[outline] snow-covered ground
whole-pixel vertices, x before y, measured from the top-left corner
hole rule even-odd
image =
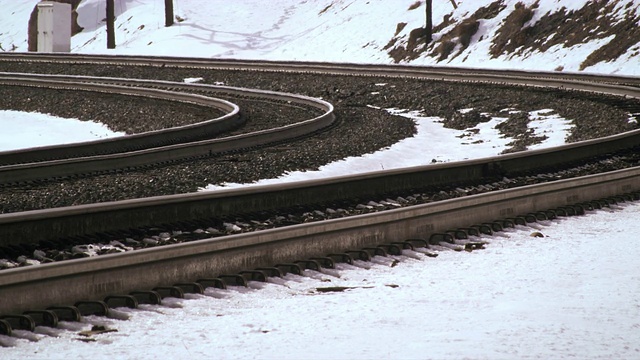
[[[269,284],[251,283],[249,288],[208,289],[205,296],[191,296],[189,300],[166,299],[164,306],[144,306],[139,310],[117,309],[131,317],[127,321],[88,317],[83,324],[62,324],[66,330],[40,328],[37,335],[19,331],[12,337],[0,336],[0,354],[8,359],[26,356],[33,359],[183,358],[212,356],[218,359],[264,359],[477,358],[502,359],[525,358],[635,358],[640,356],[640,300],[636,297],[640,290],[640,248],[633,245],[634,234],[640,232],[640,203],[632,203],[613,210],[601,210],[589,215],[550,222],[535,228],[522,228],[485,239],[491,242],[486,249],[469,253],[443,252],[435,259],[416,253],[407,253],[395,267],[391,258],[376,258],[372,263],[358,263],[356,267],[340,265],[337,271],[308,272],[302,277],[289,275],[284,279],[271,279]],[[260,184],[299,180],[427,163],[433,158],[446,161],[497,154],[509,140],[496,137],[493,129],[485,125],[473,139],[457,139],[462,132],[443,128],[437,119],[396,111],[415,118],[419,129],[417,135],[375,153],[326,165],[318,171],[284,174],[280,179],[264,179]],[[549,114],[543,129],[550,140],[545,146],[563,144],[567,123],[543,108],[540,113]],[[89,329],[96,323],[118,331],[94,336],[91,343],[82,342],[78,332]],[[334,286],[355,287],[343,292],[318,293],[316,289]],[[20,144],[29,143],[31,137],[13,134]],[[77,127],[76,133],[92,136],[92,132]],[[546,238],[530,237],[533,231],[541,231]],[[23,114],[22,124],[30,121],[33,114]],[[69,131],[63,130],[56,136],[66,136]],[[48,136],[56,143],[53,130]],[[245,184],[227,184],[231,186],[249,186]]]
[[[394,36],[406,40],[410,31],[425,25],[424,5],[414,10],[408,10],[417,0],[234,0],[173,0],[177,21],[172,27],[164,28],[164,0],[115,0],[116,28],[116,49],[108,50],[105,29],[105,0],[83,0],[78,8],[78,22],[85,30],[72,37],[71,52],[110,54],[138,54],[219,58],[326,61],[365,63],[392,63],[391,59],[384,48]],[[469,47],[458,56],[437,65],[524,69],[553,71],[561,67],[565,71],[578,71],[581,63],[592,52],[611,41],[612,37],[566,47],[562,45],[553,46],[546,52],[528,52],[520,56],[504,55],[493,59],[489,52],[492,37],[510,11],[504,11],[494,18],[482,20],[477,33],[472,38]],[[27,33],[29,16],[38,0],[0,0],[0,6],[3,10],[0,16],[0,51],[24,51],[28,50]],[[495,0],[457,0],[459,6],[454,10],[449,1],[433,1],[433,23],[437,26],[448,13],[454,21],[461,21]],[[590,72],[613,74],[640,75],[639,57],[640,44],[636,44],[616,60],[597,64],[584,70]],[[557,11],[563,7],[569,10],[578,10],[589,1],[525,0],[502,0],[507,9],[513,9],[518,1],[527,4],[539,3],[533,17],[526,25],[534,24],[544,14]],[[618,0],[615,9],[619,14],[630,11],[640,14],[640,4],[635,0]],[[430,65],[437,64],[435,57],[423,55],[410,63],[418,65]],[[396,30],[399,23],[408,24],[396,35]]]
[[[442,118],[425,116],[419,111],[410,111],[394,109],[387,109],[390,113],[414,119],[417,126],[417,135],[404,139],[389,147],[360,157],[351,157],[324,165],[316,171],[296,171],[286,173],[277,178],[260,180],[250,184],[225,183],[221,186],[217,185],[208,185],[202,190],[210,190],[308,180],[354,173],[359,173],[432,164],[433,159],[437,162],[450,162],[499,155],[513,139],[501,136],[495,126],[508,119],[495,117],[489,121],[478,124],[474,129],[456,130],[443,127]],[[535,148],[558,146],[566,143],[565,138],[572,127],[567,119],[560,117],[548,108],[530,112],[530,117],[537,120],[531,122],[531,127],[536,132],[549,137]],[[539,125],[544,124],[544,129]],[[459,109],[463,111],[470,109]]]
[[[117,309],[131,316],[127,321],[89,317],[81,327],[65,324],[72,329],[55,331],[56,336],[26,334],[30,339],[0,336],[0,344],[14,345],[0,350],[1,358],[58,359],[159,359],[211,358],[220,359],[555,359],[564,358],[591,359],[636,359],[640,357],[640,248],[634,244],[634,235],[640,231],[640,203],[631,203],[614,210],[600,210],[586,216],[567,218],[531,228],[521,228],[484,239],[491,242],[486,249],[472,252],[441,252],[436,259],[413,253],[399,257],[395,267],[390,258],[374,258],[374,262],[358,263],[356,267],[341,264],[337,270],[323,273],[308,271],[302,277],[290,275],[283,279],[273,279],[268,283],[250,283],[250,287],[224,290],[208,288],[204,296],[192,296],[190,300],[168,301],[166,306],[146,306],[138,310]],[[83,343],[77,332],[91,328],[92,324],[105,325],[116,332],[93,336],[96,342]],[[354,288],[341,292],[319,292],[315,289],[340,286]],[[539,239],[529,235],[536,230],[547,236]]]
[[[116,136],[124,136],[123,132],[113,132],[106,125],[96,122],[62,118],[39,113],[27,113],[9,110],[0,110],[0,128],[3,132],[0,136],[0,151],[5,151],[33,147],[98,140]]]
[[[434,159],[438,162],[447,162],[499,155],[513,139],[502,137],[494,127],[508,118],[495,117],[490,121],[478,125],[475,129],[457,130],[444,128],[441,118],[424,116],[420,112],[395,109],[387,109],[390,113],[411,118],[416,122],[417,134],[413,137],[402,140],[387,148],[359,157],[351,157],[325,165],[316,171],[296,171],[283,174],[277,178],[261,180],[255,183],[247,184],[226,183],[221,186],[202,183],[202,190],[209,190],[307,180],[343,175],[347,173],[357,173],[430,164]],[[0,111],[0,128],[9,129],[7,133],[0,136],[0,151],[56,144],[73,141],[87,141],[114,136],[122,136],[122,133],[112,132],[101,123],[59,118],[37,113],[24,113],[13,111]],[[551,147],[564,144],[567,135],[572,126],[569,120],[560,117],[551,109],[542,109],[529,113],[532,120],[531,127],[538,135],[546,135],[548,139],[531,148]],[[22,126],[16,127],[17,122]]]
[[[81,327],[66,323],[67,330],[38,329],[60,337],[17,332],[16,337],[0,337],[0,357],[38,359],[177,358],[198,357],[260,359],[480,358],[499,359],[528,358],[640,358],[640,247],[632,245],[640,228],[640,204],[634,204],[545,224],[540,228],[522,228],[491,238],[486,250],[469,253],[444,252],[434,259],[407,253],[394,267],[390,258],[322,273],[307,272],[304,277],[292,276],[266,284],[252,283],[249,289],[207,290],[207,295],[132,311],[127,321],[89,317]],[[134,54],[379,63],[391,62],[382,47],[390,40],[399,22],[407,22],[406,31],[422,25],[424,12],[407,10],[414,0],[313,0],[235,0],[174,0],[176,14],[185,21],[164,29],[163,0],[116,0],[116,50],[107,50],[104,23],[104,0],[84,0],[78,9],[80,25],[86,29],[72,39],[72,51],[85,53]],[[416,118],[418,135],[375,153],[329,164],[316,172],[283,174],[280,179],[264,179],[262,184],[392,168],[499,154],[510,140],[498,137],[488,123],[472,138],[457,138],[463,132],[443,128],[439,122],[416,109],[398,112]],[[72,130],[58,128],[53,118],[27,131],[27,124],[38,124],[38,115],[0,112],[0,150],[59,143],[62,135],[78,134],[77,142],[115,135],[102,128],[90,129],[74,125]],[[577,71],[580,60],[599,45],[592,43],[531,54],[523,58],[487,58],[486,43],[474,42],[467,50],[471,57],[459,56],[447,65],[458,66],[553,70],[561,64],[566,71]],[[0,46],[5,50],[26,51],[27,19],[37,0],[0,0]],[[563,144],[569,121],[550,115],[529,124],[550,138],[541,147]],[[587,71],[633,75],[640,74],[637,53],[591,67]],[[77,331],[89,329],[92,323],[103,323],[119,331],[100,335],[91,343],[78,341]],[[564,2],[539,0],[541,13],[560,7],[579,8],[585,1]],[[463,15],[491,2],[462,0],[455,14]],[[434,20],[451,11],[449,1],[434,2]],[[316,287],[351,286],[355,288],[343,292],[317,293]],[[479,34],[490,36],[492,23],[501,21],[503,16],[483,23]],[[432,64],[433,58],[418,58],[414,64]],[[638,7],[636,0],[623,0],[620,4]],[[546,238],[530,237],[532,231],[542,231]],[[536,114],[554,114],[546,109],[540,109]],[[504,0],[511,8],[517,0]]]

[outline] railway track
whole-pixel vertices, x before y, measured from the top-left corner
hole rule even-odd
[[[207,137],[211,137],[241,125],[240,110],[238,106],[228,101],[198,95],[155,89],[136,89],[135,93],[128,88],[120,86],[111,86],[103,84],[75,83],[51,80],[45,80],[41,77],[20,77],[6,74],[0,77],[0,84],[7,86],[24,86],[39,87],[54,90],[66,89],[67,90],[99,92],[133,96],[144,96],[156,99],[166,99],[185,102],[210,107],[213,112],[220,111],[223,115],[210,120],[190,125],[136,134],[110,139],[105,139],[67,145],[57,145],[34,148],[0,152],[0,166],[41,162],[126,152],[197,140]],[[3,181],[9,181],[9,176],[3,176]]]
[[[640,130],[581,142],[556,148],[518,153],[483,159],[355,175],[309,182],[206,193],[183,194],[0,215],[0,244],[6,252],[34,251],[30,244],[62,246],[70,244],[83,245],[127,239],[146,244],[144,249],[0,271],[0,314],[13,314],[29,311],[42,322],[48,317],[108,312],[107,303],[127,306],[139,301],[156,301],[158,296],[180,296],[181,291],[197,291],[203,286],[233,285],[307,267],[330,266],[335,261],[343,261],[411,248],[427,249],[463,241],[465,237],[543,218],[580,213],[584,208],[604,206],[611,202],[637,200],[640,189],[638,159]],[[622,99],[639,99],[638,78],[625,78],[472,70],[327,64],[220,61],[135,57],[64,56],[58,57],[38,57],[13,54],[0,57],[0,61],[53,61],[69,64],[81,63],[227,69],[247,71],[318,72],[356,76],[383,76],[478,82],[514,86],[559,87],[568,90],[614,95]],[[78,86],[110,86],[138,89],[156,86],[188,87],[159,81],[50,76],[46,80]],[[256,139],[234,138],[223,152],[254,146]],[[317,106],[327,118],[333,107],[329,103],[302,97],[304,106]],[[20,326],[20,321],[32,324],[24,315],[6,317],[9,325]],[[269,138],[265,144],[302,136],[298,131],[276,139]],[[48,170],[46,161],[34,165]],[[145,150],[151,151],[179,145],[169,145]],[[52,305],[51,310],[32,312]],[[25,80],[31,76],[12,74]],[[16,177],[26,172],[17,168]]]
[[[213,107],[227,114],[217,119],[197,124],[106,140],[100,140],[70,145],[55,146],[6,152],[0,152],[0,185],[101,172],[198,157],[228,152],[243,148],[259,146],[307,135],[330,125],[335,119],[332,105],[324,101],[294,94],[282,94],[266,91],[216,86],[179,84],[170,82],[59,76],[37,76],[22,74],[0,74],[0,83],[6,85],[25,85],[93,91],[107,91],[138,96],[159,96]],[[286,126],[224,138],[203,140],[237,127],[241,124],[240,109],[236,105],[224,100],[207,98],[200,95],[155,89],[149,87],[161,87],[184,91],[206,91],[224,96],[251,96],[266,100],[298,105],[312,107],[321,112],[320,116]]]
[[[260,61],[209,59],[172,57],[132,56],[124,56],[61,54],[45,54],[11,53],[6,52],[1,55],[2,61],[11,62],[49,63],[54,62],[58,64],[100,64],[126,66],[137,66],[168,67],[202,69],[217,69],[251,71],[288,72],[302,72],[344,75],[361,75],[366,76],[379,75],[402,76],[423,78],[452,79],[463,81],[467,81],[482,73],[485,78],[492,77],[499,82],[508,77],[517,78],[535,78],[542,79],[547,83],[551,80],[578,80],[588,82],[616,84],[634,86],[640,86],[640,80],[636,77],[594,75],[579,73],[572,74],[509,70],[472,69],[468,68],[404,66],[369,65],[309,62],[290,62],[286,63],[273,61]]]

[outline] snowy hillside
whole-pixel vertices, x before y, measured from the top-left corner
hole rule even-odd
[[[530,69],[553,71],[580,71],[640,75],[640,3],[636,0],[585,1],[529,0],[457,0],[458,7],[454,9],[451,2],[442,0],[433,1],[433,41],[427,44],[423,35],[425,17],[425,1],[407,0],[174,0],[176,23],[173,27],[164,28],[164,0],[115,0],[116,20],[116,50],[106,50],[105,0],[82,0],[78,8],[78,24],[85,29],[72,38],[72,53],[135,54],[255,59],[326,61],[368,63],[407,63],[425,65]],[[0,17],[0,48],[5,51],[27,51],[28,18],[38,0],[0,0],[3,11]]]

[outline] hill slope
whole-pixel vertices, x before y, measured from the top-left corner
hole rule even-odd
[[[176,25],[164,28],[164,0],[116,0],[116,50],[106,50],[105,0],[82,0],[78,8],[78,23],[85,29],[72,38],[72,51],[86,53],[135,54],[287,60],[304,60],[373,63],[400,63],[561,71],[580,71],[640,75],[640,4],[635,0],[583,1],[531,0],[457,0],[458,6],[455,10],[450,1],[440,0],[433,1],[433,42],[426,43],[422,28],[425,22],[425,1],[407,0],[280,0],[267,2],[262,0],[237,0],[231,5],[225,0],[174,0]],[[3,51],[27,51],[27,19],[38,0],[0,0],[4,12],[1,16],[0,46]]]

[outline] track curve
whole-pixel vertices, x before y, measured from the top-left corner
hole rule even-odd
[[[0,278],[3,300],[0,312],[20,311],[36,305],[29,297],[35,285],[47,287],[51,294],[47,301],[51,304],[64,304],[90,293],[94,299],[121,292],[207,277],[309,257],[419,238],[465,224],[490,222],[501,218],[572,205],[610,196],[640,191],[639,170],[633,167],[624,170],[469,196],[395,210],[216,238],[105,256],[3,271]],[[438,187],[455,179],[455,183],[470,183],[491,179],[513,177],[540,169],[547,170],[640,147],[640,130],[567,145],[561,147],[462,162],[372,173],[300,183],[196,194],[179,195],[0,215],[0,238],[16,243],[27,231],[59,237],[85,235],[87,231],[106,232],[157,224],[184,222],[211,217],[273,211],[305,204],[322,204],[350,197],[378,197],[425,187]],[[560,87],[640,99],[637,79],[588,77],[577,80],[558,78],[555,74],[513,73],[473,70],[465,74],[444,69],[429,70],[424,68],[347,66],[331,64],[290,64],[194,61],[167,59],[90,57],[91,61],[123,63],[140,62],[146,65],[187,66],[225,66],[244,70],[277,71],[323,71],[353,75],[356,70],[366,74],[434,78],[452,81],[473,81],[515,85]],[[134,280],[126,276],[131,270],[144,276]],[[86,61],[78,58],[62,56],[59,61]],[[73,290],[59,288],[73,280]],[[97,280],[87,283],[87,276]]]
[[[227,113],[221,118],[193,125],[128,136],[114,139],[7,152],[0,152],[0,184],[16,183],[88,173],[94,173],[190,158],[205,156],[274,143],[307,135],[330,125],[334,120],[333,105],[321,100],[299,95],[279,93],[269,91],[206,85],[189,85],[169,82],[133,80],[110,78],[51,76],[0,73],[0,83],[7,85],[26,84],[59,88],[69,88],[87,91],[108,91],[139,96],[151,96],[189,102],[212,107]],[[225,138],[199,140],[205,137],[213,137],[241,125],[239,107],[225,100],[208,98],[200,95],[148,88],[151,86],[193,91],[195,89],[238,96],[253,96],[270,100],[313,107],[321,111],[322,115],[288,126]]]

